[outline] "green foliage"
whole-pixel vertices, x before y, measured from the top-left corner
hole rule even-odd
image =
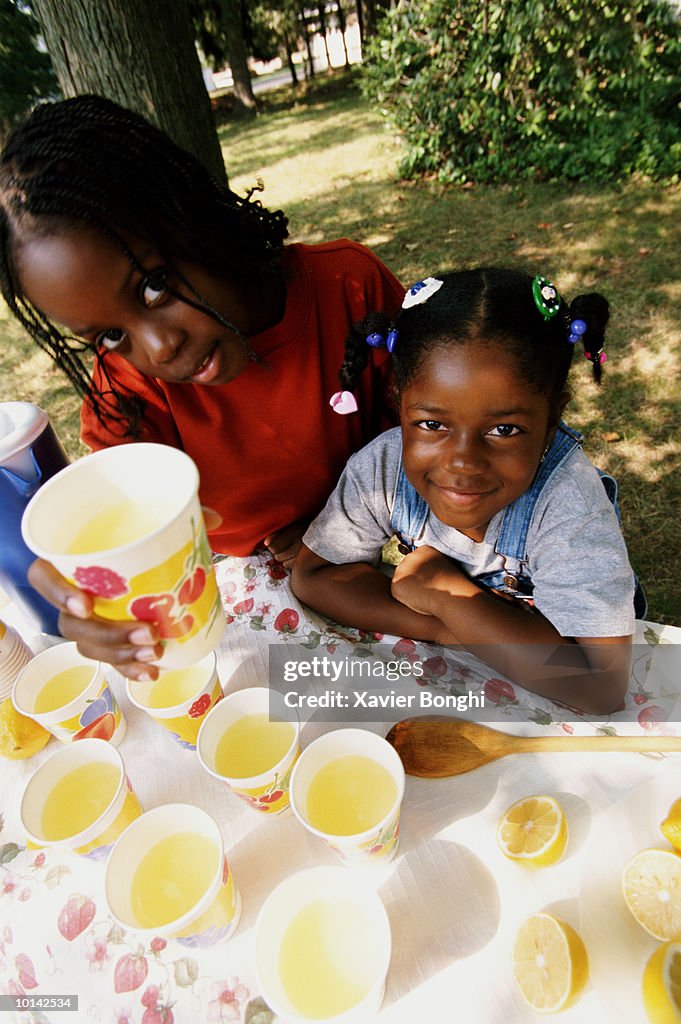
[[[37,49],[36,40],[39,33],[39,26],[24,4],[17,3],[12,0],[0,0],[0,141],[14,122],[24,115],[35,101],[58,91],[56,81],[49,56]]]
[[[681,180],[681,30],[678,11],[661,0],[484,0],[423,0],[417,3],[400,0],[382,20],[365,56],[363,90],[401,133],[405,151],[401,172],[408,177],[431,173],[446,182],[512,182],[520,179],[614,181],[636,172],[667,183]]]

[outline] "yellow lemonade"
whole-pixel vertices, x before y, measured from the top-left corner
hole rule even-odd
[[[278,967],[282,986],[290,1002],[297,1012],[312,1019],[328,1018],[344,1012],[359,1003],[369,991],[370,983],[362,977],[370,960],[370,950],[362,947],[370,941],[369,929],[358,927],[357,916],[361,908],[317,900],[302,909],[291,921],[284,933],[279,951]]]
[[[95,666],[80,665],[63,670],[47,681],[39,691],[35,699],[34,711],[38,713],[44,713],[53,711],[68,704],[85,690],[92,678],[95,670]]]
[[[274,767],[285,756],[291,745],[295,732],[293,724],[289,722],[270,721],[268,714],[264,712],[244,716],[229,726],[218,742],[215,754],[215,767],[217,772],[228,778],[247,778],[259,775]]]
[[[191,832],[178,832],[164,838],[151,848],[141,860],[133,875],[130,893],[131,909],[139,927],[150,928],[158,927],[180,918],[194,907],[207,892],[217,873],[220,861],[220,852],[217,846],[209,837]]]
[[[379,824],[388,814],[395,803],[398,793],[397,784],[387,769],[369,757],[358,755],[347,755],[330,761],[320,769],[310,782],[305,809],[309,825],[328,835],[337,836],[354,835],[365,831]]]
[[[136,504],[128,499],[117,503],[95,515],[83,525],[66,549],[68,554],[83,554],[112,549],[135,541],[160,527],[165,519],[159,512]]]
[[[81,765],[65,774],[48,793],[41,815],[41,828],[44,839],[52,841],[61,840],[78,834],[88,828],[101,816],[112,801],[120,784],[121,772],[115,765],[101,762]]]
[[[158,680],[151,684],[144,697],[144,701],[149,708],[167,708],[182,704],[194,697],[200,691],[205,680],[205,672],[195,666],[181,669],[162,671],[159,676]]]

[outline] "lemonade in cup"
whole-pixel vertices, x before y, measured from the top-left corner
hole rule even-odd
[[[146,937],[171,937],[187,947],[205,947],[228,939],[237,928],[241,910],[241,900],[225,855],[221,832],[213,818],[200,808],[187,804],[166,804],[146,812],[130,824],[116,842],[107,862],[105,877],[105,893],[110,912],[124,929],[132,929]]]
[[[32,658],[19,674],[13,687],[12,702],[19,713],[33,719],[63,742],[93,738],[108,740],[115,744],[121,743],[126,731],[126,722],[101,663],[81,656],[75,642],[65,642],[49,648]]]
[[[104,860],[117,837],[143,811],[127,777],[121,755],[113,745],[94,739],[86,739],[56,750],[33,774],[25,788],[21,803],[20,816],[30,847],[55,847],[98,860]]]
[[[198,496],[199,475],[194,461],[184,452],[166,445],[146,443],[117,445],[90,454],[57,473],[34,494],[21,518],[24,541],[34,553],[52,563],[61,574],[78,587],[94,596],[94,613],[112,620],[134,619],[155,624],[165,649],[157,664],[164,668],[178,668],[196,663],[219,644],[225,624]]]
[[[286,708],[282,694],[266,687],[253,687],[232,692],[211,710],[200,729],[197,745],[198,757],[203,767],[216,778],[227,783],[232,791],[257,810],[272,816],[289,810],[289,789],[292,770],[300,753],[299,722],[296,711]]]
[[[300,871],[286,879],[274,889],[261,908],[255,926],[256,975],[263,998],[281,1021],[287,1024],[309,1024],[322,1021],[332,1024],[364,1024],[376,1014],[382,1001],[391,954],[391,933],[386,911],[378,895],[354,875],[339,867],[325,866]]]
[[[402,762],[393,747],[381,736],[363,729],[343,728],[326,733],[310,744],[302,753],[293,771],[290,792],[292,810],[305,828],[322,839],[349,866],[375,866],[387,864],[394,856],[398,847],[400,807],[404,792],[405,776]]]
[[[215,654],[211,652],[196,664],[185,668],[161,671],[157,680],[152,682],[127,679],[126,686],[128,697],[135,706],[141,709],[172,734],[177,743],[185,749],[195,750],[199,730],[209,711],[224,696],[217,671]]]

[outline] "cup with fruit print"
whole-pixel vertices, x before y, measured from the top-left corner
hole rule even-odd
[[[308,831],[324,840],[346,865],[352,867],[379,867],[391,861],[397,851],[401,802],[404,794],[405,776],[403,765],[395,749],[382,737],[365,729],[341,728],[324,734],[306,747],[293,770],[291,782],[291,804],[294,814]]]
[[[300,752],[300,724],[295,710],[286,707],[282,693],[265,687],[250,687],[230,693],[212,709],[201,726],[197,743],[197,753],[202,766],[214,777],[226,783],[235,794],[262,813],[277,815],[289,810],[289,788],[292,771]]]
[[[55,847],[97,860],[105,859],[116,839],[133,820],[141,815],[142,809],[126,775],[122,756],[113,745],[93,739],[86,739],[56,750],[32,775],[24,790],[20,812],[22,824],[30,847]]]
[[[241,900],[225,855],[221,832],[213,818],[203,810],[190,804],[166,804],[146,812],[130,824],[117,840],[108,859],[105,875],[105,895],[111,914],[124,929],[131,929],[150,939],[156,936],[175,939],[183,945],[198,948],[212,945],[230,938],[238,926],[241,909]]]
[[[126,733],[126,721],[109,682],[105,677],[103,665],[81,655],[75,642],[65,642],[49,648],[32,658],[19,674],[13,686],[12,701],[18,713],[33,719],[63,742],[93,738],[108,740],[117,746]]]
[[[128,697],[135,706],[142,710],[171,733],[178,744],[186,749],[195,750],[200,728],[211,708],[223,698],[223,692],[217,671],[215,654],[211,652],[194,665],[179,669],[161,670],[158,679],[152,682],[127,679],[126,685]]]
[[[166,445],[137,443],[114,446],[86,456],[57,473],[37,491],[26,507],[21,523],[24,540],[34,553],[52,563],[70,582],[94,596],[94,613],[113,620],[132,619],[155,624],[165,651],[156,663],[163,668],[179,668],[194,664],[215,648],[221,639],[225,622],[198,496],[199,475],[194,461],[183,452]]]

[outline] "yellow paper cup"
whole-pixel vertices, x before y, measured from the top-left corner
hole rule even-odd
[[[213,776],[228,784],[232,791],[257,810],[269,814],[279,814],[289,809],[289,789],[292,770],[300,752],[300,724],[295,710],[286,707],[281,693],[265,687],[251,687],[231,693],[212,709],[201,726],[197,743],[198,757],[203,767]],[[248,755],[248,762],[244,762],[244,774],[223,774],[218,767],[218,753],[222,739],[231,727],[246,720],[252,721],[251,716],[258,716],[260,722],[255,733],[251,732]],[[280,737],[274,761],[268,760],[266,745],[258,750],[253,747],[259,741],[267,743],[269,725],[290,727],[290,738],[285,748],[286,736]],[[267,715],[267,722],[261,719]]]
[[[130,823],[143,812],[126,775],[122,758],[116,747],[95,739],[87,739],[57,750],[35,771],[25,788],[20,810],[22,824],[30,846],[46,848],[55,847],[98,860],[105,859],[116,839]]]
[[[70,581],[95,597],[95,613],[109,619],[134,619],[155,623],[165,647],[158,664],[165,668],[183,667],[199,660],[219,644],[225,624],[198,497],[198,471],[190,456],[167,445],[137,443],[115,446],[86,456],[57,473],[38,490],[27,506],[21,523],[25,543],[39,556],[48,560]]]
[[[364,1024],[376,1014],[382,1002],[391,954],[391,932],[385,908],[376,893],[357,878],[339,867],[330,866],[303,870],[287,878],[275,888],[262,906],[255,925],[255,963],[260,992],[277,1019],[288,1024],[306,1024],[323,1021],[327,1024]]]
[[[393,747],[382,737],[366,730],[349,728],[335,730],[319,737],[304,750],[293,770],[290,793],[291,805],[295,815],[308,831],[324,840],[347,866],[376,866],[388,863],[397,851],[399,831],[400,807],[404,792],[405,776],[402,762]],[[358,812],[361,808],[365,817],[369,812],[367,798],[378,770],[388,784],[387,795],[383,811],[375,821],[361,831],[343,834],[340,828],[334,830],[317,827],[311,819],[308,802],[311,789],[320,772],[332,763],[346,758],[359,759],[355,764],[363,765],[357,778],[337,781],[334,785],[333,795],[328,795],[328,805],[340,812]],[[389,798],[394,790],[394,798]]]
[[[195,750],[199,730],[209,711],[222,698],[223,692],[217,673],[215,653],[210,653],[195,665],[182,669],[161,671],[158,680],[151,683],[127,679],[126,687],[129,698],[134,705],[148,714],[159,724],[171,732],[177,743],[185,749]],[[176,700],[180,694],[185,694],[181,700]]]
[[[241,910],[241,900],[225,855],[221,832],[213,818],[200,808],[187,804],[169,804],[157,807],[132,822],[115,843],[108,860],[105,875],[105,892],[110,911],[120,925],[150,938],[156,935],[174,938],[184,945],[197,948],[213,945],[230,937],[237,928]],[[200,853],[206,846],[210,851],[210,864],[204,863]],[[185,904],[182,914],[174,914],[179,899]],[[205,877],[200,877],[200,862]],[[183,893],[182,886],[192,886]]]
[[[20,673],[15,682],[12,695],[13,704],[18,712],[33,719],[64,743],[91,738],[108,740],[117,745],[125,736],[126,722],[112,689],[105,676],[102,664],[82,656],[73,642],[56,645],[35,656]],[[50,699],[45,698],[48,686],[51,690]],[[83,686],[73,693],[76,683]]]

